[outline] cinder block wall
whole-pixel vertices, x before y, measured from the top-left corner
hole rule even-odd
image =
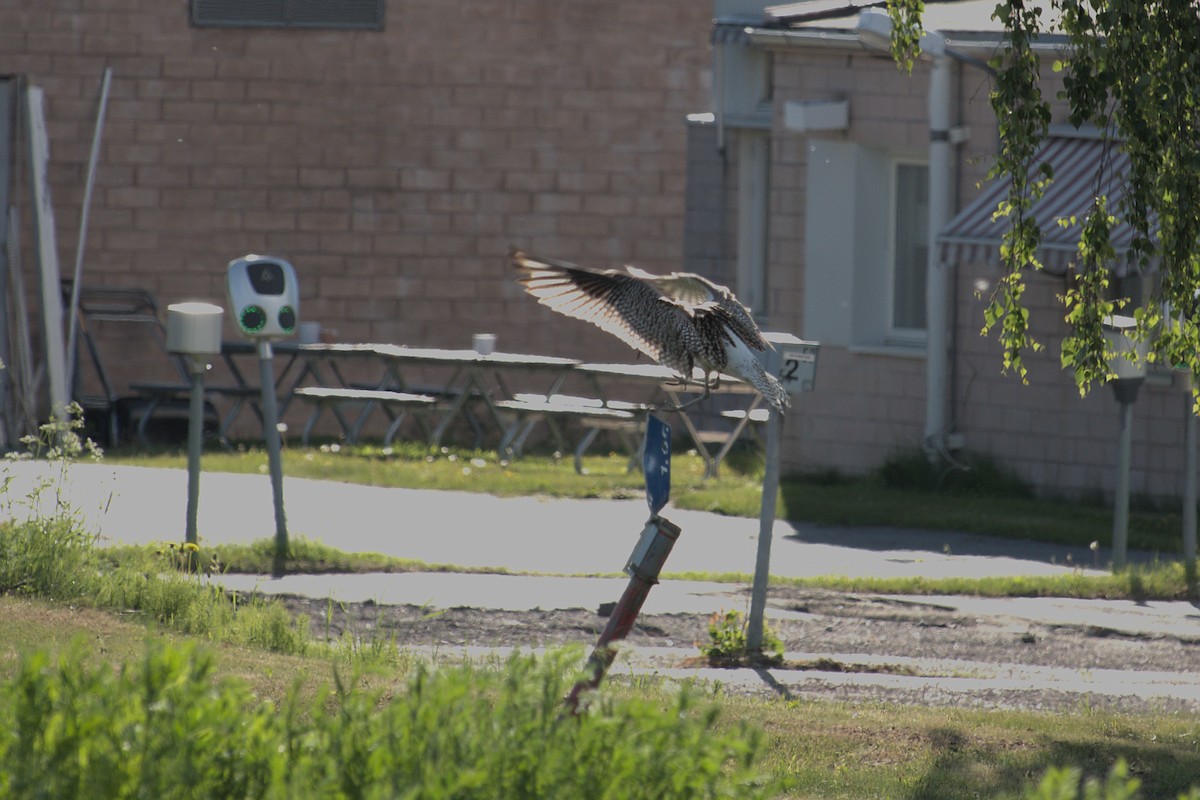
[[[607,4],[581,0],[389,1],[383,32],[194,28],[184,0],[77,0],[49,3],[0,0],[0,74],[21,74],[46,90],[52,164],[51,177],[62,261],[71,263],[101,74],[106,65],[115,71],[86,252],[86,282],[145,286],[164,304],[190,298],[224,304],[223,268],[230,259],[252,251],[291,259],[302,281],[302,316],[336,330],[341,340],[469,347],[472,331],[495,331],[504,350],[626,360],[633,352],[587,325],[556,317],[519,292],[505,263],[510,245],[605,267],[632,261],[652,270],[678,269],[682,260],[687,114],[708,108],[710,5],[684,0]],[[123,381],[140,374],[141,346],[125,340],[116,369]]]

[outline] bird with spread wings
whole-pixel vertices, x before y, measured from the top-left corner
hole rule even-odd
[[[709,375],[723,373],[740,378],[758,390],[774,409],[783,414],[789,405],[787,393],[777,379],[765,371],[756,354],[770,347],[747,309],[729,289],[696,274],[676,272],[659,276],[628,265],[624,271],[590,268],[550,259],[532,257],[516,249],[509,254],[512,265],[522,273],[519,279],[527,292],[556,312],[590,323],[617,337],[659,363],[677,372],[683,381],[690,381],[695,367],[703,370],[706,393],[710,389]]]

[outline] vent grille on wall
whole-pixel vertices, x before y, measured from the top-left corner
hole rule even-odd
[[[385,0],[191,0],[191,23],[203,27],[291,27],[382,30]]]

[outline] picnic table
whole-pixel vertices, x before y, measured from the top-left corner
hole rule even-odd
[[[374,343],[281,343],[273,348],[282,367],[276,369],[275,389],[281,414],[295,401],[311,408],[301,434],[306,445],[322,414],[332,413],[346,442],[358,441],[372,415],[381,410],[388,418],[384,446],[394,441],[405,419],[413,418],[423,440],[438,448],[456,423],[466,423],[474,433],[476,448],[491,437],[501,452],[518,457],[537,424],[546,423],[561,452],[573,451],[576,470],[582,471],[582,457],[603,432],[610,432],[630,454],[630,469],[638,468],[646,414],[654,412],[676,416],[706,464],[706,477],[716,477],[722,460],[745,432],[767,418],[758,393],[734,377],[722,375],[712,393],[739,399],[720,414],[729,424],[715,428],[703,426],[693,407],[679,409],[704,389],[698,379],[682,385],[672,370],[653,363],[589,363],[567,358],[532,354],[421,347]],[[256,387],[236,361],[256,352],[254,343],[242,340],[224,343],[222,357],[240,390],[229,395],[235,403],[222,421],[222,431],[228,430],[239,412],[248,406],[257,412]],[[570,423],[583,431],[571,447],[563,425]],[[564,393],[563,386],[573,377],[578,393]]]

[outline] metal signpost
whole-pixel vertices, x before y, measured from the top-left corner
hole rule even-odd
[[[760,518],[760,525],[750,611],[747,626],[747,650],[750,655],[762,656],[763,620],[769,576],[769,565],[779,481],[779,462],[784,416],[771,409],[768,420],[765,462]],[[789,334],[764,333],[764,337],[775,348],[766,352],[766,370],[778,378],[790,395],[813,390],[819,343],[802,340]]]
[[[1114,501],[1112,563],[1115,572],[1124,569],[1127,560],[1130,481],[1130,473],[1132,457],[1132,408],[1145,376],[1146,343],[1133,340],[1129,335],[1135,325],[1134,319],[1128,316],[1112,315],[1104,319],[1104,332],[1107,346],[1113,353],[1109,366],[1115,376],[1111,382],[1119,408],[1118,425],[1118,458]]]
[[[651,514],[625,566],[625,572],[630,575],[630,582],[615,607],[588,660],[587,670],[591,677],[577,681],[565,701],[566,709],[571,715],[578,714],[581,693],[597,688],[616,655],[612,643],[624,639],[632,628],[651,587],[657,583],[663,566],[681,532],[680,528],[658,515],[669,499],[670,488],[671,432],[668,426],[652,415],[648,417],[643,462],[648,504]]]
[[[267,447],[276,525],[273,575],[278,578],[284,574],[288,549],[288,537],[283,499],[283,482],[274,377],[272,339],[294,334],[299,321],[299,294],[295,271],[291,264],[281,259],[254,255],[248,255],[230,262],[227,272],[227,287],[236,324],[245,335],[257,341],[257,350],[260,362],[260,378],[264,436]]]

